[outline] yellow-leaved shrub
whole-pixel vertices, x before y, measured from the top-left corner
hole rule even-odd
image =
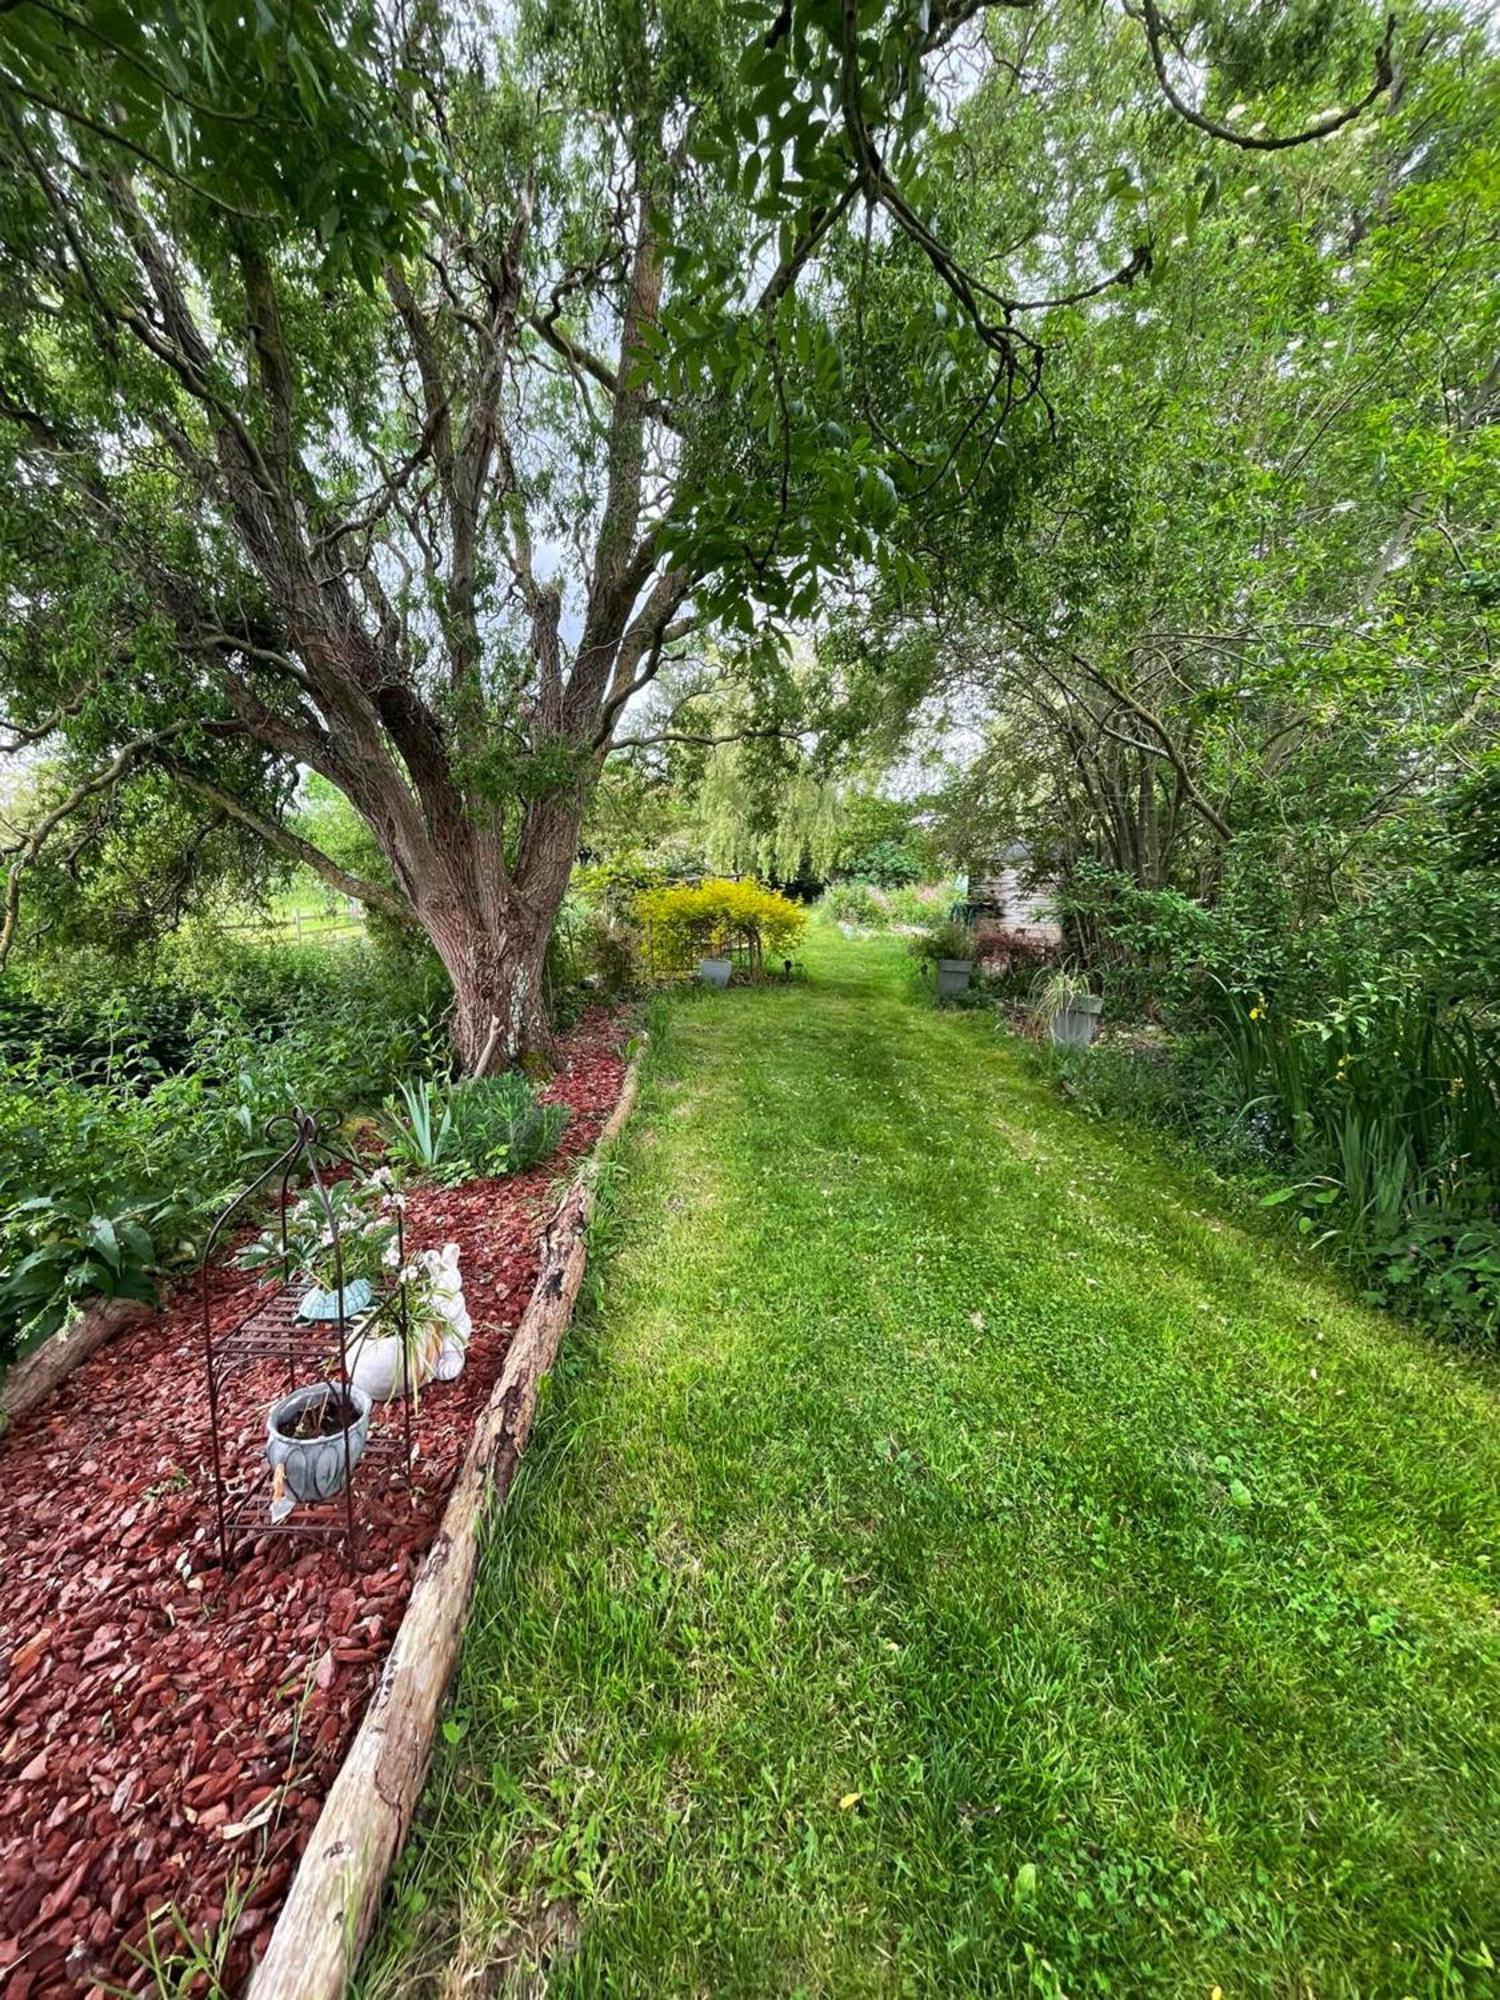
[[[635,898],[635,911],[647,934],[649,956],[659,970],[687,969],[699,959],[743,948],[753,965],[787,956],[805,926],[806,914],[800,905],[755,881],[712,878],[698,884],[648,889]]]

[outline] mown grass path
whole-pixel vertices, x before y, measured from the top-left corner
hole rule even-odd
[[[485,1570],[450,1731],[364,1987],[371,1995],[488,1993],[540,1959],[553,1995],[1171,1994],[1400,1996],[1500,1991],[1500,1645],[1494,1569],[1500,1511],[1496,1373],[1364,1309],[1218,1208],[1209,1184],[1058,1106],[981,1017],[936,1012],[913,998],[898,946],[823,937],[808,988],[708,997],[672,1009],[617,1184],[601,1282]]]

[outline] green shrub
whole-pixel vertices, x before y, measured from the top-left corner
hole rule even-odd
[[[572,1025],[590,1002],[618,1000],[639,993],[648,981],[643,934],[631,915],[622,915],[570,895],[560,912],[549,939],[545,970],[550,1019],[560,1031]]]
[[[1062,1093],[1088,1114],[1117,1123],[1164,1130],[1190,1142],[1221,1172],[1262,1181],[1282,1157],[1273,1126],[1262,1107],[1244,1103],[1237,1070],[1221,1039],[1213,1034],[1174,1038],[1159,1031],[1124,1033],[1106,1030],[1086,1051],[1044,1043],[1034,1045],[1036,1061],[1057,1080]]]
[[[1077,868],[1059,899],[1071,932],[1103,986],[1108,1014],[1147,1009],[1187,1032],[1190,1044],[1216,1037],[1222,1053],[1196,1080],[1211,1093],[1199,1104],[1174,1077],[1170,1120],[1212,1149],[1233,1133],[1252,1134],[1282,1182],[1270,1199],[1294,1214],[1303,1238],[1329,1248],[1375,1295],[1465,1330],[1494,1334],[1493,1233],[1500,1224],[1500,1025],[1493,997],[1500,988],[1500,875],[1474,860],[1465,819],[1457,837],[1420,820],[1386,829],[1386,852],[1363,855],[1359,893],[1327,907],[1298,908],[1284,869],[1248,840],[1233,844],[1211,906],[1172,889],[1146,891],[1089,863]],[[1097,1098],[1110,1057],[1101,1051],[1079,1088]]]
[[[1500,1067],[1495,1026],[1418,993],[1373,989],[1315,1019],[1284,1017],[1260,1002],[1228,1008],[1223,1030],[1186,1036],[1106,1033],[1087,1052],[1045,1048],[1037,1055],[1070,1099],[1097,1116],[1174,1131],[1222,1171],[1272,1185],[1263,1204],[1291,1215],[1303,1240],[1321,1247],[1355,1275],[1368,1297],[1452,1331],[1494,1339],[1500,1335]]]
[[[575,869],[569,892],[591,909],[616,920],[630,919],[637,897],[648,890],[666,886],[666,871],[658,865],[648,862],[638,854],[630,853],[613,857],[608,861]]]
[[[1369,1264],[1370,1296],[1437,1325],[1471,1330],[1492,1342],[1500,1335],[1500,1221],[1492,1216],[1458,1218],[1439,1206],[1411,1211],[1400,1230],[1383,1244],[1373,1246]]]
[[[643,983],[642,942],[639,928],[625,916],[585,910],[570,933],[570,945],[584,983],[596,993],[612,1000],[636,993]]]
[[[917,849],[908,839],[886,838],[876,842],[855,856],[848,864],[847,873],[854,880],[872,883],[887,889],[916,883],[921,879],[923,864]]]
[[[1407,1200],[1440,1186],[1449,1202],[1466,1190],[1479,1208],[1500,1189],[1500,1027],[1492,1020],[1394,972],[1333,1003],[1313,1018],[1289,1014],[1269,999],[1225,1000],[1224,1034],[1239,1070],[1243,1092],[1272,1111],[1291,1155],[1315,1172],[1339,1173],[1350,1203],[1363,1214],[1379,1203],[1381,1190],[1397,1176]]]
[[[1288,974],[1293,927],[1289,910],[1278,900],[1277,871],[1263,867],[1236,874],[1212,906],[1173,888],[1143,890],[1129,878],[1091,862],[1079,862],[1052,897],[1072,948],[1094,974],[1114,1018],[1132,1018],[1148,1013],[1185,1027],[1204,1026],[1215,1017],[1220,992],[1251,993],[1275,986]]]
[[[0,1278],[0,1361],[8,1359],[22,1335],[41,1339],[61,1326],[77,1305],[91,1297],[124,1298],[148,1301],[155,1297],[157,1246],[135,1211],[100,1212],[88,1200],[43,1195],[19,1203],[4,1217],[4,1228],[33,1244]]]
[[[449,1104],[458,1152],[476,1174],[506,1174],[523,1172],[553,1153],[569,1116],[565,1105],[541,1102],[526,1076],[515,1070],[500,1076],[459,1081],[450,1089]]]
[[[927,929],[945,918],[955,899],[951,887],[943,885],[919,887],[910,885],[876,886],[860,879],[829,883],[818,902],[818,913],[829,920],[848,923],[864,929],[883,930],[891,927]]]
[[[91,1294],[142,1296],[162,1273],[191,1264],[217,1211],[285,1142],[266,1136],[266,1121],[294,1105],[338,1115],[374,1109],[401,1077],[447,1059],[436,994],[389,978],[365,945],[335,950],[241,949],[179,989],[160,983],[145,989],[154,1003],[134,1036],[126,1013],[134,988],[117,1004],[83,980],[72,999],[18,983],[9,987],[39,1010],[29,1045],[11,1043],[0,1065],[0,1357],[59,1325],[74,1305]]]
[[[704,956],[743,950],[753,967],[789,954],[806,924],[806,912],[800,905],[754,881],[712,878],[698,884],[648,890],[635,898],[635,913],[647,934],[647,956],[660,971],[686,970]]]
[[[1225,1031],[1243,1094],[1264,1108],[1287,1160],[1289,1183],[1275,1199],[1298,1208],[1302,1232],[1330,1245],[1376,1292],[1430,1312],[1440,1303],[1446,1318],[1494,1334],[1492,1274],[1487,1272],[1500,1196],[1500,1025],[1467,1003],[1453,1003],[1424,983],[1393,969],[1310,1018],[1287,1014],[1271,1000],[1225,1003]],[[1452,1261],[1451,1283],[1444,1277],[1444,1258]]]
[[[892,925],[909,928],[928,927],[943,914],[954,901],[951,887],[940,886],[897,886],[884,891],[880,899]]]
[[[442,1178],[456,1159],[452,1118],[445,1091],[426,1077],[400,1081],[397,1095],[385,1101],[383,1122],[386,1156],[396,1165],[433,1178]]]
[[[349,1097],[367,1102],[389,1088],[389,1076],[409,1067],[438,1034],[449,991],[441,970],[428,962],[394,964],[368,943],[277,945],[182,938],[160,956],[149,975],[121,981],[117,969],[99,957],[82,954],[64,978],[54,966],[35,967],[26,978],[10,972],[0,982],[0,1060],[25,1064],[39,1057],[51,1068],[109,1082],[127,1067],[138,1077],[190,1069],[200,1061],[206,1041],[267,1033],[306,1035],[326,1045],[330,1057],[352,1080]]]
[[[819,901],[818,910],[820,915],[834,922],[847,923],[860,928],[878,930],[886,928],[889,922],[889,914],[885,901],[866,882],[849,881],[828,885]]]
[[[542,1103],[524,1074],[513,1071],[497,1077],[461,1080],[445,1086],[423,1078],[404,1081],[385,1107],[387,1154],[396,1163],[449,1185],[472,1178],[522,1172],[546,1158],[556,1147],[567,1119],[566,1106]]]

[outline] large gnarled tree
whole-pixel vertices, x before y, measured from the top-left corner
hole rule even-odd
[[[0,956],[15,932],[26,865],[81,806],[146,767],[366,903],[419,924],[452,976],[457,1056],[470,1070],[501,1065],[546,1036],[540,968],[589,793],[630,704],[679,645],[714,628],[753,648],[776,615],[807,616],[830,567],[877,558],[902,505],[958,504],[1016,464],[1018,413],[1041,379],[1025,301],[956,262],[931,209],[953,166],[928,142],[988,54],[984,0],[749,7],[533,0],[483,32],[416,11],[204,5],[195,43],[161,12],[24,0],[0,17],[1,221],[11,275],[0,298],[0,427],[8,446],[6,745],[65,746],[68,780],[11,843]],[[320,773],[349,797],[378,840],[387,878],[356,880],[287,829],[281,813],[298,767]],[[854,316],[863,348],[871,269],[887,347],[897,317],[909,340],[876,408],[840,333]],[[1108,244],[1063,290],[1089,298],[1147,268],[1143,244],[1118,257]],[[1145,42],[1167,81],[1161,21],[1148,5]],[[928,72],[952,64],[946,98]]]

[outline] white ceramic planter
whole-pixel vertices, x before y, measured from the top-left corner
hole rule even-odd
[[[699,981],[722,989],[728,986],[732,970],[732,961],[726,958],[704,958],[698,962],[697,973]]]
[[[345,1351],[346,1364],[351,1385],[375,1403],[385,1403],[395,1400],[405,1392],[406,1378],[402,1364],[400,1335],[366,1336],[356,1332],[347,1341]],[[410,1366],[413,1387],[420,1388],[421,1382],[416,1355],[412,1354]]]

